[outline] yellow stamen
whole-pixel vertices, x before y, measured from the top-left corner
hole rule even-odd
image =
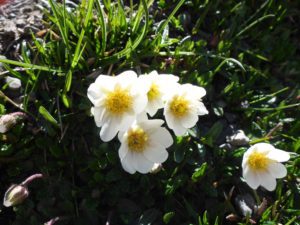
[[[185,116],[188,111],[189,107],[189,101],[184,98],[185,97],[179,96],[175,96],[177,97],[174,97],[170,104],[170,110],[172,114],[176,117],[181,117]]]
[[[265,170],[268,166],[271,161],[269,158],[267,158],[265,154],[258,152],[254,152],[249,156],[248,161],[248,163],[251,168],[251,169],[259,171]]]
[[[128,89],[121,89],[121,87],[120,86],[116,86],[114,90],[112,92],[108,93],[104,104],[106,109],[111,113],[116,115],[120,115],[131,110],[132,108],[133,102],[133,98],[130,94]]]
[[[147,94],[149,102],[150,101],[152,101],[160,96],[160,94],[159,87],[154,83],[153,82],[150,88],[150,89]]]
[[[146,132],[143,129],[139,128],[135,128],[133,129],[132,129],[128,132],[127,141],[128,146],[129,150],[130,150],[134,152],[143,152],[145,149],[148,143],[148,136]]]

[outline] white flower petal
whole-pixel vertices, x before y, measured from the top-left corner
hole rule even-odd
[[[135,116],[134,114],[132,115],[128,114],[124,116],[119,119],[120,122],[118,126],[120,131],[126,131],[132,124],[135,120]]]
[[[173,143],[173,139],[171,135],[167,129],[165,128],[158,128],[160,129],[156,129],[151,135],[151,139],[161,144],[166,148],[172,145]]]
[[[182,88],[185,92],[186,93],[190,96],[188,97],[194,98],[199,100],[204,96],[206,95],[206,90],[204,88],[190,84],[184,84],[183,83]]]
[[[160,109],[164,107],[164,103],[163,102],[161,99],[156,99],[152,101],[148,101],[147,107],[146,108],[146,112],[148,112],[148,113],[152,118],[155,115],[158,110],[159,109]]]
[[[104,121],[105,121],[105,116],[106,110],[103,108],[98,107],[94,107],[93,110],[94,119],[97,126],[97,127],[101,127],[102,126]]]
[[[128,151],[128,149],[125,143],[123,144],[121,144],[121,145],[118,152],[120,159],[123,160],[123,158],[127,155]]]
[[[125,136],[126,132],[124,131],[119,131],[118,134],[118,138],[121,143],[123,143],[124,142],[126,137]]]
[[[148,121],[148,117],[146,113],[147,112],[143,112],[139,114],[136,116],[136,122],[140,122],[139,123],[144,121]]]
[[[133,109],[136,114],[142,113],[145,109],[147,105],[148,101],[147,96],[146,94],[142,95],[143,94],[135,96],[134,97]]]
[[[205,115],[209,113],[205,106],[202,102],[200,102],[198,103],[197,114],[201,116],[201,115]]]
[[[176,136],[181,136],[185,134],[187,130],[188,129],[184,127],[183,125],[182,127],[181,120],[177,119],[177,121],[170,113],[166,112],[165,113],[165,117],[168,127],[173,130]]]
[[[152,162],[146,158],[143,154],[137,153],[133,153],[132,155],[133,161],[134,159],[133,165],[135,170],[139,172],[144,174],[150,172],[154,165],[154,162]]]
[[[277,149],[273,149],[275,150],[270,151],[267,156],[270,159],[274,160],[278,162],[285,162],[289,160],[290,158],[290,154],[282,150]]]
[[[253,146],[253,150],[257,151],[258,152],[267,154],[268,153],[271,151],[275,150],[275,149],[271,144],[265,143],[258,143],[254,145]]]
[[[132,174],[134,174],[136,171],[133,164],[134,163],[133,154],[129,151],[123,159],[121,159],[121,163],[124,170],[129,173]]]
[[[260,185],[267,189],[268,191],[272,191],[275,190],[276,186],[276,179],[272,177],[272,175],[267,172],[263,172],[261,173],[257,173],[259,177],[260,183]]]
[[[120,122],[115,118],[109,118],[107,122],[104,123],[101,129],[100,133],[100,137],[103,141],[107,142],[111,140],[115,137],[119,130],[119,124]]]
[[[137,75],[134,71],[130,70],[123,72],[117,76],[116,76],[118,84],[121,85],[122,88],[126,88],[132,86],[133,86],[133,85],[137,80]]]
[[[93,83],[89,86],[87,95],[91,102],[96,106],[99,106],[95,104],[97,103],[96,102],[103,97],[103,92],[99,91],[100,89],[100,88],[99,84]]]
[[[244,169],[243,167],[243,176],[245,179],[247,184],[253,189],[257,189],[259,185],[260,185],[259,180],[256,173],[253,171],[251,171],[249,167],[245,167]]]
[[[287,175],[287,171],[286,167],[282,164],[277,162],[274,162],[270,164],[268,168],[269,173],[275,178],[282,178],[286,176]]]
[[[155,143],[157,144],[152,145],[143,152],[144,156],[150,161],[156,163],[163,163],[168,157],[168,153],[165,149],[164,147],[159,144]]]
[[[99,75],[95,81],[95,85],[96,83],[98,88],[99,86],[99,90],[97,90],[103,92],[112,91],[114,89],[116,82],[116,78],[111,76],[105,75]]]
[[[164,121],[159,119],[151,119],[153,120],[148,120],[139,122],[139,123],[147,133],[149,132],[151,133],[155,131],[164,124]]]
[[[194,113],[190,113],[185,116],[181,118],[181,124],[186,128],[190,128],[194,126],[195,126],[196,122],[197,124],[198,119],[198,115]]]
[[[175,83],[179,81],[179,77],[171,74],[160,74],[159,77],[158,83],[159,82],[166,86],[170,84],[170,82],[174,82]]]
[[[184,135],[187,131],[187,128],[182,125],[181,122],[182,121],[177,121],[179,122],[175,122],[172,126],[174,127],[172,128],[176,136],[180,136]]]

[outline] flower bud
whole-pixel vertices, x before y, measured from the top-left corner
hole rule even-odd
[[[14,113],[6,114],[1,116],[0,119],[0,133],[5,133],[11,129],[17,123],[18,119],[26,117],[25,116],[25,114],[21,112],[16,112]]]
[[[21,203],[28,197],[29,193],[29,192],[26,186],[20,185],[12,185],[6,192],[4,197],[3,204],[6,207],[14,206],[19,204]]]
[[[45,223],[43,224],[46,225],[52,225],[57,222],[60,218],[58,217],[56,217],[52,219]]]
[[[9,88],[13,90],[19,89],[21,86],[21,80],[17,78],[9,76],[8,75],[5,79],[6,82]]]
[[[150,172],[150,173],[155,174],[159,172],[159,170],[160,172],[162,168],[162,164],[160,163],[155,163],[152,168]]]
[[[17,205],[21,203],[29,196],[29,192],[27,187],[33,180],[43,178],[43,174],[41,174],[37,173],[39,174],[34,174],[30,176],[26,179],[20,184],[15,184],[10,187],[6,192],[4,196],[3,205],[7,207],[13,206]]]

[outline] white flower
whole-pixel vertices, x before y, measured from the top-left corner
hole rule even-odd
[[[204,88],[189,84],[185,84],[181,85],[180,84],[176,84],[166,98],[166,102],[164,110],[164,113],[168,127],[174,130],[175,134],[179,136],[183,135],[187,130],[189,128],[193,127],[197,123],[198,119],[198,115],[204,115],[209,113],[201,100],[202,97],[205,96],[206,92]]]
[[[128,129],[135,119],[137,114],[141,113],[145,108],[147,104],[147,93],[149,89],[149,85],[144,85],[139,81],[135,72],[131,71],[126,71],[115,77],[104,75],[100,75],[96,80],[96,81],[89,86],[87,95],[94,106],[91,110],[97,126],[101,127],[100,136],[103,141],[109,141],[120,131],[124,131]]]
[[[14,89],[19,89],[21,86],[21,80],[17,78],[9,76],[8,75],[5,79],[6,83],[8,84],[9,88]]]
[[[137,171],[144,174],[150,172],[154,167],[158,163],[163,163],[168,157],[168,153],[166,148],[172,145],[173,140],[171,135],[166,128],[161,127],[164,122],[165,121],[157,119],[153,120],[148,120],[146,116],[142,117],[139,117],[126,132],[119,132],[118,136],[121,143],[119,151],[119,155],[123,169],[129,173],[133,174]]]
[[[243,172],[243,176],[249,186],[253,189],[257,189],[260,185],[270,191],[274,190],[276,186],[276,178],[281,178],[286,177],[287,171],[284,165],[279,162],[284,162],[289,160],[290,156],[287,152],[277,149],[270,144],[264,143],[259,143],[250,147],[244,154],[242,164]]]
[[[163,98],[164,96],[168,91],[170,86],[178,82],[179,78],[176,76],[169,74],[158,74],[157,71],[152,71],[152,72],[146,75],[140,75],[139,78],[144,83],[149,83],[150,88],[147,94],[148,99],[148,103],[146,109],[146,111],[151,117],[154,116],[158,109],[163,108],[164,106]]]

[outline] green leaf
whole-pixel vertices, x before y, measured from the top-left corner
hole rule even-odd
[[[182,161],[184,158],[185,153],[184,149],[179,146],[178,145],[174,152],[174,161],[178,163],[182,162]]]
[[[40,106],[39,109],[39,113],[48,121],[54,125],[58,127],[59,126],[57,121],[55,119],[43,106]]]
[[[175,212],[167,212],[169,213],[165,213],[163,217],[163,222],[166,224],[168,224],[173,217],[175,216]]]
[[[202,164],[200,168],[197,168],[193,174],[192,175],[192,181],[194,182],[198,182],[205,174],[206,170],[208,166],[207,162],[206,162]]]
[[[61,96],[63,102],[66,107],[69,108],[71,107],[71,99],[67,96],[65,92],[63,92]]]

